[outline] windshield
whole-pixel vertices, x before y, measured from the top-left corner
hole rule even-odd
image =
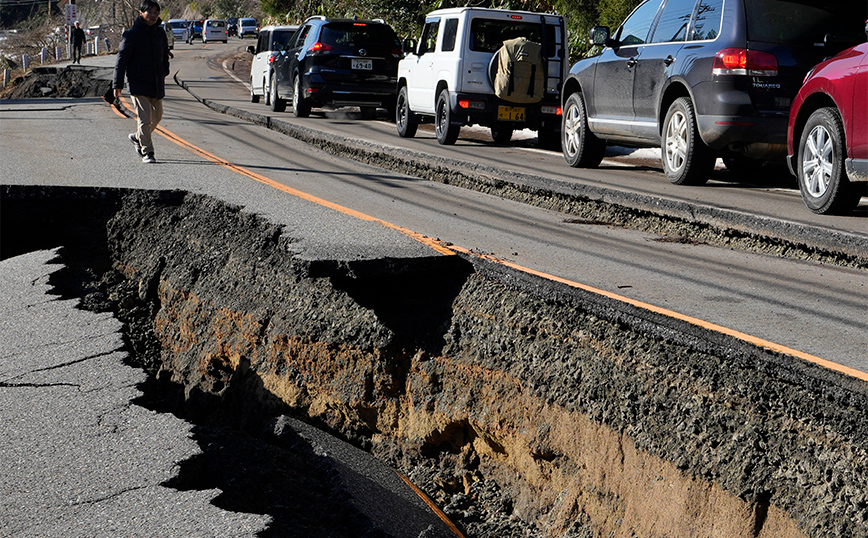
[[[470,35],[470,49],[479,52],[495,52],[502,46],[504,42],[519,37],[524,37],[533,42],[542,44],[541,24],[537,23],[510,21],[512,20],[498,20],[479,18],[474,18],[471,24]],[[546,56],[554,56],[555,29],[554,25],[547,25],[548,43],[546,50]]]
[[[187,27],[187,22],[185,21],[174,21],[169,24],[174,28],[183,29]]]

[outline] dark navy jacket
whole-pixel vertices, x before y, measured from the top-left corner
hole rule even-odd
[[[129,82],[129,94],[161,99],[165,96],[165,78],[169,73],[168,43],[165,31],[161,27],[159,18],[153,26],[149,26],[140,15],[131,28],[125,31],[118,49],[113,78],[113,88],[123,88],[125,75]]]

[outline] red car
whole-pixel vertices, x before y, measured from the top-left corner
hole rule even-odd
[[[788,128],[788,167],[798,179],[802,199],[811,211],[821,214],[850,213],[858,204],[868,182],[868,42],[846,50],[814,67],[808,74],[791,107]]]

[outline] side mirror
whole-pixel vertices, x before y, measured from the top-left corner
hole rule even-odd
[[[610,29],[606,26],[596,26],[591,29],[589,36],[589,43],[596,46],[609,46],[613,43],[610,37]]]
[[[417,46],[416,40],[408,38],[402,42],[402,49],[405,54],[415,54]]]
[[[256,51],[254,46],[251,45],[247,47],[246,50],[249,54],[254,55],[256,54]]]

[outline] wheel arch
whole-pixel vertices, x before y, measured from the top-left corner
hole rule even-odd
[[[662,136],[663,123],[670,107],[675,100],[681,97],[688,97],[693,104],[695,101],[691,93],[686,85],[681,81],[671,81],[662,93],[657,114],[657,127],[658,135]]]
[[[808,120],[813,113],[822,108],[828,107],[833,108],[840,114],[840,109],[830,95],[822,92],[817,92],[808,96],[799,108],[796,118],[793,124],[793,131],[792,138],[794,155],[798,155],[800,140],[805,126]],[[843,147],[845,158],[847,154],[846,140]]]
[[[580,83],[577,79],[570,77],[564,83],[561,93],[561,102],[562,106],[566,104],[567,99],[574,93],[583,93],[582,87]]]

